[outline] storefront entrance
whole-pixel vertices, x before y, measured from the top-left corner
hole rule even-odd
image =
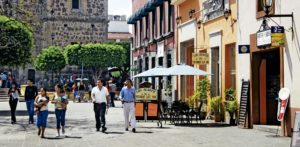
[[[280,87],[280,73],[281,75],[280,68],[280,49],[271,49],[273,50],[261,52],[252,53],[252,98],[253,104],[252,102],[253,118],[253,124],[272,125],[280,125],[280,122],[277,121],[278,94]]]

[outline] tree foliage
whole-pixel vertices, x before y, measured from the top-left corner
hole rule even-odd
[[[66,64],[66,61],[63,53],[61,48],[53,46],[50,46],[50,47],[43,49],[41,53],[39,54],[35,60],[34,65],[35,66],[37,70],[45,71],[49,71],[58,72],[64,68]]]
[[[115,67],[113,66],[121,67],[125,61],[125,51],[123,47],[118,45],[106,44],[77,44],[73,45],[66,46],[64,52],[66,60],[69,65],[79,65],[83,64],[84,67],[92,69],[93,73],[95,79],[99,78],[101,72],[109,67]]]
[[[32,34],[29,27],[25,24],[14,19],[4,16],[0,15],[0,53],[1,51],[0,58],[0,65],[3,66],[9,66],[13,67],[24,66],[29,63],[31,63],[31,53],[33,46],[33,41]]]

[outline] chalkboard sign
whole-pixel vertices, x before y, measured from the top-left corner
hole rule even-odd
[[[299,147],[300,145],[300,112],[295,112],[294,122],[293,133],[291,144],[291,147]]]

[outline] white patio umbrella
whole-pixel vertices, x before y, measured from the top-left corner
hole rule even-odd
[[[134,78],[143,77],[155,77],[162,76],[166,76],[165,73],[168,69],[169,68],[160,67],[157,67],[150,69],[134,76]]]
[[[169,68],[168,69],[164,74],[164,76],[192,76],[209,75],[209,73],[207,73],[207,72],[193,67],[185,64],[179,64],[174,66],[173,66]]]

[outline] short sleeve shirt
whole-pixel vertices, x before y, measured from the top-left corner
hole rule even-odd
[[[100,90],[98,86],[97,86],[93,88],[91,93],[93,94],[91,95],[95,95],[95,102],[98,103],[107,103],[106,96],[110,95],[109,94],[108,89],[105,87],[103,86]]]

